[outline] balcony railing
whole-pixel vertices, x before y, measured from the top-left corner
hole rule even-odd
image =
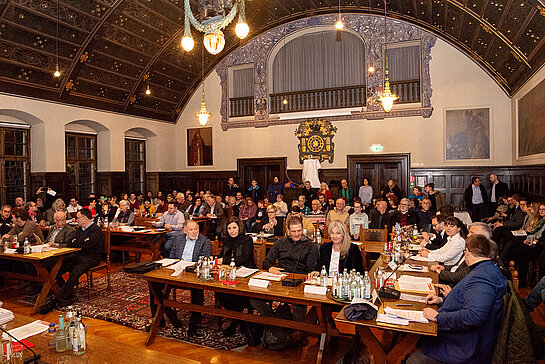
[[[421,101],[420,94],[420,80],[416,80],[398,81],[392,81],[391,84],[392,91],[394,94],[399,96],[399,100],[395,102],[399,104],[408,103],[417,103]]]
[[[230,117],[250,116],[254,115],[254,99],[253,95],[248,97],[231,98],[229,99],[230,107]]]
[[[278,113],[297,112],[317,110],[357,107],[361,107],[365,105],[366,101],[366,85],[360,85],[354,86],[293,92],[276,94],[270,94],[270,113]]]

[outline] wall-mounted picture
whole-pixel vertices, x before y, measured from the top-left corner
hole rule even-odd
[[[543,113],[545,109],[545,79],[518,101],[518,157],[533,155],[541,153],[545,153],[545,118]]]
[[[446,149],[446,160],[485,159],[490,159],[490,108],[476,108],[472,109],[454,109],[445,111]]]
[[[187,144],[188,166],[200,166],[211,165],[213,164],[212,155],[212,127],[206,128],[196,128],[187,130]]]

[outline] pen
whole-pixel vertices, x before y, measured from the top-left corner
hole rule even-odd
[[[396,306],[412,306],[412,304],[396,304]]]

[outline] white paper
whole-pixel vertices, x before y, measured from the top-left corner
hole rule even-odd
[[[396,265],[395,260],[394,262],[393,260],[389,262],[387,266],[388,267],[393,271],[394,270],[397,268],[397,263]]]
[[[179,261],[179,259],[163,258],[165,259],[162,259],[154,262],[157,263],[163,264],[162,265],[163,267],[168,266]]]
[[[47,246],[43,248],[43,252],[47,252],[59,249],[56,247],[51,246]]]
[[[527,235],[526,231],[522,230],[517,230],[515,231],[511,231],[512,235],[515,236],[523,237],[527,236]]]
[[[176,263],[165,268],[169,269],[173,269],[174,271],[174,273],[170,276],[178,276],[186,267],[191,266],[195,264],[195,262],[181,261],[180,261]]]
[[[324,297],[327,293],[327,287],[312,285],[305,285],[304,292],[305,293],[321,295],[324,295]]]
[[[407,326],[409,323],[409,321],[404,319],[394,318],[385,314],[378,314],[376,320],[376,322],[380,323],[384,323],[396,325],[402,325]]]
[[[420,255],[414,255],[416,256],[411,256],[410,259],[418,261],[421,261],[430,262],[435,260],[432,260],[426,257],[418,256]]]
[[[15,337],[19,340],[22,340],[31,336],[36,335],[48,330],[48,322],[37,320],[33,322],[26,325],[21,326],[17,328],[8,331],[10,334]],[[6,340],[8,339],[8,336],[4,333],[2,337]]]
[[[14,316],[12,311],[6,309],[0,308],[0,325],[2,325],[14,319]]]
[[[281,281],[283,277],[285,277],[288,275],[286,274],[282,274],[278,275],[267,272],[262,272],[253,278],[259,279],[263,279],[273,281]]]
[[[405,310],[399,309],[394,309],[390,307],[385,307],[385,312],[389,317],[399,318],[415,322],[426,323],[430,322],[424,317],[423,311]]]
[[[255,269],[247,268],[243,266],[241,266],[236,272],[236,276],[240,278],[245,278],[250,276],[255,273],[259,271],[259,269]]]
[[[45,251],[44,249],[50,245],[47,244],[43,244],[39,245],[32,245],[31,248],[31,252],[34,253],[41,253]]]
[[[47,192],[47,194],[49,194],[54,197],[55,195],[56,197],[57,192],[51,189],[50,188]]]
[[[399,271],[419,272],[427,272],[429,271],[427,266],[422,266],[422,269],[418,269],[412,268],[408,265],[410,264],[402,264],[404,265],[400,266]]]
[[[9,248],[9,249],[4,250],[4,253],[7,254],[14,254],[16,253],[16,249]]]
[[[405,293],[401,293],[400,296],[400,300],[404,300],[408,301],[425,303],[426,301],[426,297],[424,296],[414,295]]]
[[[353,300],[352,298],[351,304],[363,303],[368,305],[374,308],[374,309],[378,311],[379,307],[374,304],[374,300],[372,297],[371,301],[367,300],[363,298],[354,298]]]
[[[267,288],[268,287],[270,283],[268,280],[264,280],[255,278],[250,278],[250,280],[248,282],[248,286],[253,287]]]
[[[414,291],[425,292],[429,293],[433,292],[433,282],[431,278],[427,277],[419,277],[406,275],[402,275],[398,280],[399,288],[402,291]]]

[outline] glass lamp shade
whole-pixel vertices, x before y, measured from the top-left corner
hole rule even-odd
[[[194,45],[194,41],[192,37],[190,36],[184,36],[181,41],[181,45],[184,50],[189,52],[190,51],[193,49]]]
[[[245,22],[240,21],[236,24],[235,28],[235,32],[237,36],[241,39],[244,39],[249,33],[249,27],[247,23]]]
[[[59,66],[57,63],[56,68],[56,69],[54,73],[54,77],[60,77],[61,75],[59,68]]]
[[[199,112],[194,115],[199,119],[199,121],[200,125],[204,127],[205,126],[207,125],[208,120],[211,116],[211,115],[206,109],[205,101],[204,88],[203,90],[201,102],[201,108]]]
[[[205,34],[204,39],[204,45],[207,51],[212,54],[215,55],[222,51],[224,47],[225,43],[225,39],[224,34],[218,30]]]
[[[394,99],[395,101],[394,95],[390,94],[384,94],[380,99],[383,108],[385,112],[390,112],[393,107]]]

